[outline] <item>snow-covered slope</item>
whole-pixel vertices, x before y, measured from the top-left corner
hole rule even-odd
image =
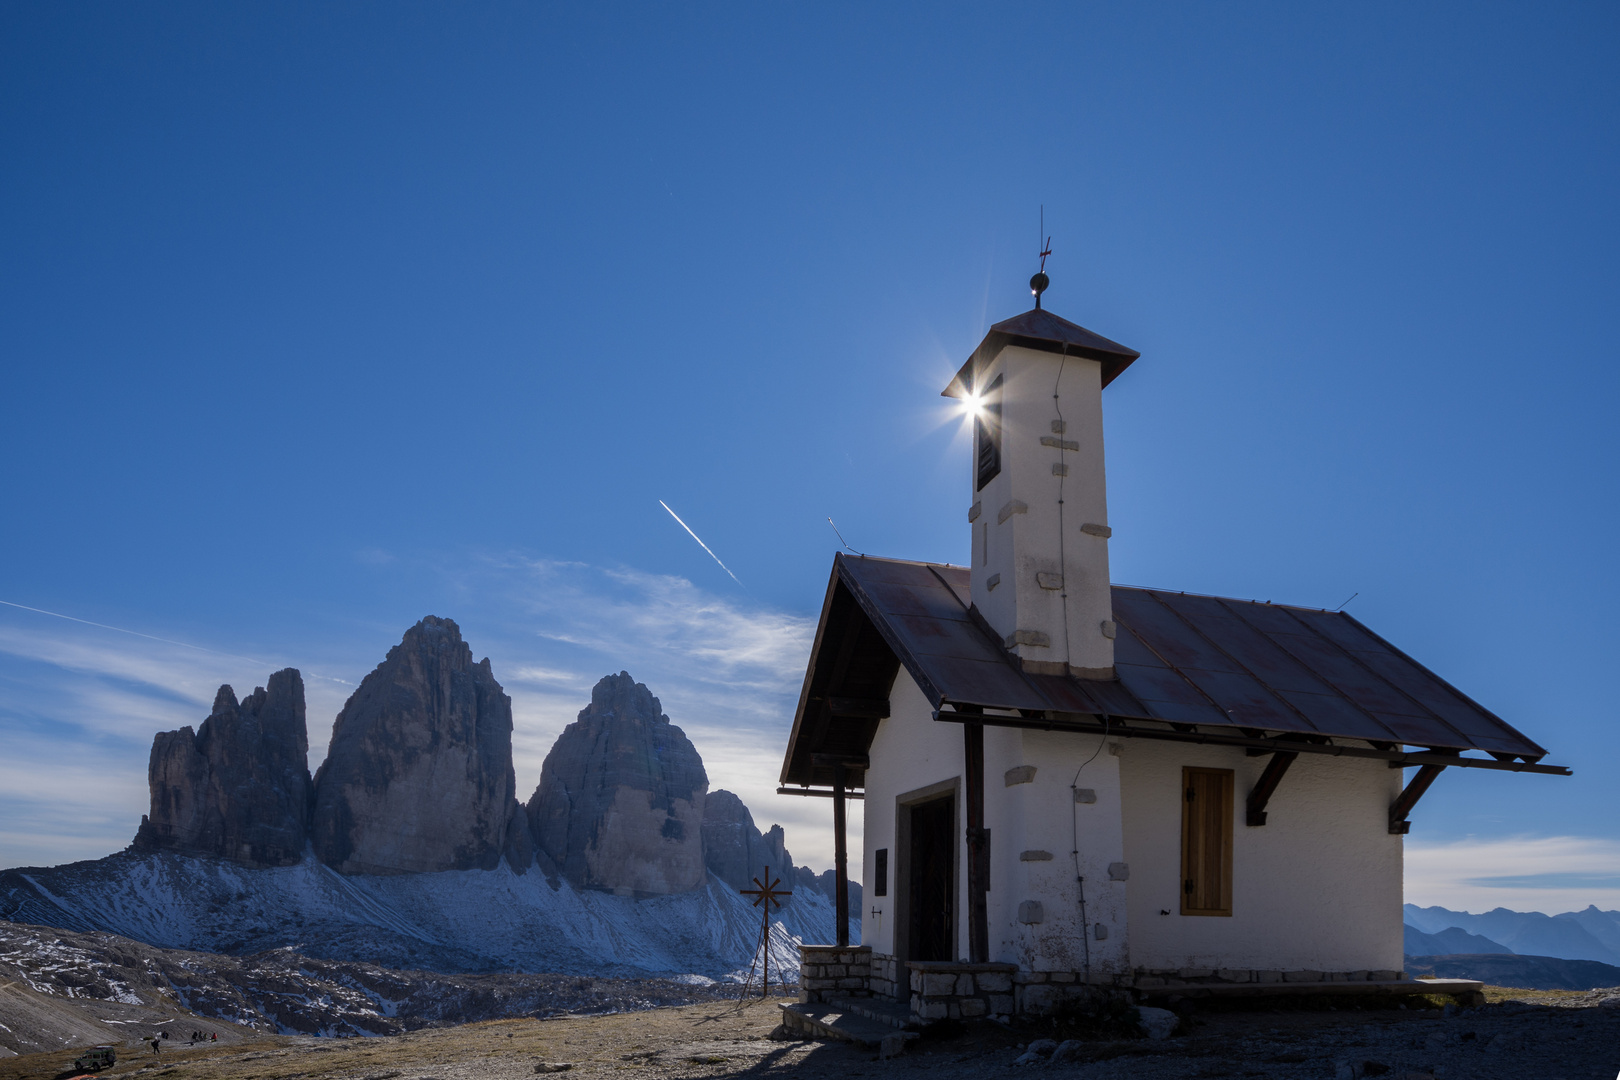
[[[495,869],[386,876],[340,875],[311,856],[294,866],[251,869],[220,860],[127,851],[101,860],[45,869],[21,868],[0,873],[0,915],[13,921],[113,933],[162,947],[241,955],[290,946],[309,956],[373,963],[395,968],[475,972],[504,971],[594,974],[691,974],[714,978],[740,977],[757,959],[760,910],[713,876],[695,892],[644,899],[583,890],[534,870],[518,875],[503,862]],[[821,892],[803,891],[772,917],[771,956],[773,982],[780,972],[796,978],[799,942],[826,943],[835,939],[833,903]],[[851,941],[858,940],[859,922],[851,919]]]
[[[453,974],[393,970],[361,962],[317,959],[284,948],[243,957],[158,948],[105,932],[82,933],[0,921],[0,1057],[106,1043],[140,1046],[138,1040],[167,1032],[172,1045],[191,1041],[193,1031],[227,1044],[259,1032],[332,1036],[378,1035],[512,1017],[614,1012],[738,998],[738,986],[704,980],[519,973]]]

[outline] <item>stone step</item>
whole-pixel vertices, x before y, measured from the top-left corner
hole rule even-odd
[[[828,996],[825,1003],[890,1026],[897,1030],[909,1030],[913,1029],[909,1002],[904,1003],[882,998],[848,998]]]
[[[834,1039],[851,1043],[865,1049],[878,1051],[881,1057],[891,1057],[901,1053],[908,1042],[919,1037],[917,1033],[897,1030],[887,1022],[876,1020],[829,1003],[790,1003],[781,1005],[784,1026],[790,1031],[813,1038]]]

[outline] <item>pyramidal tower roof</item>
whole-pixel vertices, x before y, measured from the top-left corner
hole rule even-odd
[[[1015,345],[1036,350],[1095,359],[1102,363],[1102,384],[1104,388],[1139,356],[1138,352],[1038,307],[993,325],[983,340],[941,395],[960,398],[972,391],[974,372],[991,360],[1006,346]]]

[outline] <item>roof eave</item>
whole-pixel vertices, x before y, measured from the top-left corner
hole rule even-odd
[[[794,756],[801,733],[814,677],[839,580],[838,555],[835,555],[834,565],[824,597],[824,601],[806,671],[779,779],[782,784],[789,784],[794,762]]]
[[[956,374],[940,396],[963,397],[972,391],[974,370],[990,364],[1002,350],[1010,345],[1061,355],[1097,360],[1102,364],[1102,386],[1106,387],[1137,359],[1141,354],[1129,349],[1117,352],[1048,339],[1031,337],[992,330]]]

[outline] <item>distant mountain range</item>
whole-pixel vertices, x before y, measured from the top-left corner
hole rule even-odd
[[[1595,961],[1620,967],[1620,911],[1602,911],[1595,906],[1551,916],[1538,912],[1519,912],[1501,908],[1479,914],[1434,907],[1422,908],[1409,904],[1403,907],[1408,936],[1406,952],[1411,955],[1436,955],[1448,953],[1503,953]],[[1457,947],[1433,948],[1428,938],[1443,939],[1444,945]],[[1461,931],[1461,936],[1447,934],[1451,930]],[[1414,945],[1423,946],[1421,953],[1414,950]]]
[[[1408,923],[1404,927],[1404,953],[1408,956],[1432,956],[1458,954],[1513,954],[1512,950],[1486,938],[1474,935],[1455,927],[1450,927],[1437,934],[1425,934]]]
[[[832,873],[794,867],[779,825],[762,834],[747,807],[730,791],[711,791],[700,754],[648,689],[624,672],[604,677],[546,757],[537,789],[525,805],[516,799],[510,702],[485,659],[476,663],[455,622],[429,616],[414,626],[361,683],[337,717],[325,762],[310,776],[302,677],[288,668],[242,699],[223,686],[203,723],[155,736],[149,767],[151,804],[129,849],[104,859],[53,867],[0,870],[0,919],[81,931],[106,931],[164,948],[244,955],[291,946],[307,956],[407,969],[725,976],[748,969],[760,938],[760,911],[737,892],[768,867],[794,894],[772,919],[771,965],[796,972],[798,942],[836,940]],[[850,937],[859,940],[860,885],[850,883]]]
[[[1437,907],[1422,908],[1409,904],[1404,907],[1406,970],[1420,976],[1481,979],[1489,984],[1536,989],[1585,989],[1620,986],[1620,911],[1603,911],[1595,907],[1554,916],[1499,908],[1479,915]]]

